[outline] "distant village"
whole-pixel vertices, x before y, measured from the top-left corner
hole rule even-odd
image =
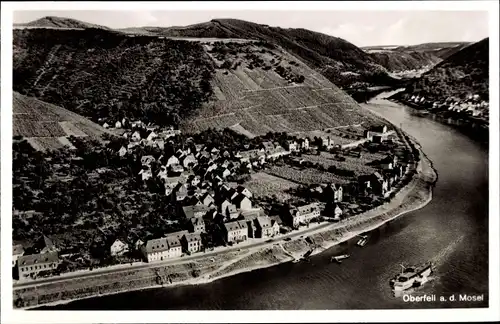
[[[257,148],[235,151],[222,148],[208,147],[203,143],[196,143],[189,137],[180,149],[168,156],[143,155],[140,159],[142,168],[137,175],[144,182],[153,179],[160,180],[164,187],[165,198],[175,204],[188,222],[188,226],[180,231],[166,233],[162,236],[150,239],[138,239],[132,246],[117,238],[109,247],[111,256],[119,258],[132,251],[139,253],[145,262],[161,262],[207,251],[207,240],[226,247],[253,242],[266,241],[284,234],[305,229],[313,222],[342,220],[345,216],[343,204],[346,189],[345,185],[333,183],[316,185],[311,188],[311,193],[322,198],[312,203],[291,207],[276,214],[268,215],[263,208],[257,205],[253,193],[244,186],[244,180],[235,186],[235,181],[256,170],[288,157],[313,150],[353,150],[368,142],[381,143],[393,140],[398,134],[384,125],[365,131],[363,139],[339,146],[329,137],[318,139],[288,137],[286,141],[262,141]],[[146,125],[139,121],[131,122],[124,120],[102,123],[105,128],[117,130],[126,141],[115,153],[124,158],[137,147],[156,147],[163,151],[166,144],[175,142],[182,132],[171,127],[161,129],[153,125]],[[355,186],[357,195],[373,195],[387,198],[405,176],[412,161],[402,155],[388,154],[380,164],[379,172],[359,176]],[[42,236],[34,249],[39,253],[26,254],[23,245],[13,245],[13,268],[17,270],[19,279],[33,278],[51,275],[60,262],[60,251],[55,243],[47,236]],[[151,167],[153,163],[160,165],[159,169]]]
[[[425,96],[403,94],[402,98],[405,103],[418,108],[424,108],[431,112],[446,112],[469,116],[488,122],[489,118],[489,103],[486,101],[481,99],[478,94],[469,94],[463,99],[453,97],[449,97],[441,101],[435,101],[427,99]]]

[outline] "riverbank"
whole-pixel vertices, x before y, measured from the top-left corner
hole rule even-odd
[[[36,307],[63,304],[77,300],[120,293],[130,291],[153,288],[203,284],[241,273],[269,267],[282,263],[299,260],[306,252],[312,251],[311,255],[320,253],[336,245],[353,238],[360,234],[374,229],[404,214],[423,207],[432,199],[432,187],[438,177],[431,162],[421,150],[417,143],[412,143],[418,147],[420,156],[415,175],[407,185],[399,190],[391,201],[374,209],[328,226],[312,230],[307,237],[302,237],[288,241],[281,239],[265,247],[247,248],[243,247],[237,250],[213,256],[207,256],[193,261],[189,260],[172,265],[105,274],[90,278],[76,278],[64,284],[56,283],[43,284],[34,288],[18,289],[14,291],[14,307],[27,309]]]

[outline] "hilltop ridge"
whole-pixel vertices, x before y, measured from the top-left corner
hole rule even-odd
[[[110,30],[110,28],[101,25],[93,24],[81,21],[76,19],[68,18],[53,16],[47,16],[30,22],[24,23],[20,23],[14,24],[14,28],[26,27],[31,28],[57,28],[74,29],[97,28],[103,29]]]

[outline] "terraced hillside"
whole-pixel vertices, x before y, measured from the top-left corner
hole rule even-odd
[[[90,137],[99,141],[102,134],[106,133],[113,135],[111,131],[107,130],[83,117],[65,109],[39,100],[35,98],[25,96],[15,92],[13,94],[13,137],[21,136],[27,139],[34,148],[39,150],[56,149],[66,146],[72,146],[67,137],[71,136],[84,137]]]
[[[39,29],[22,29],[13,31],[13,88],[20,93],[60,106],[89,118],[96,122],[102,119],[118,120],[125,117],[169,125],[189,117],[202,103],[207,101],[212,93],[210,85],[213,69],[211,62],[198,42],[179,41],[145,36],[132,37],[115,31],[93,28],[79,30]]]
[[[229,127],[248,136],[264,134],[270,131],[277,132],[300,132],[362,123],[367,126],[373,123],[372,117],[357,104],[354,100],[323,76],[307,66],[296,57],[277,46],[260,42],[250,42],[246,43],[225,43],[203,44],[205,49],[215,63],[216,70],[212,85],[214,92],[213,99],[182,125],[185,131],[197,131],[209,128],[220,128]]]

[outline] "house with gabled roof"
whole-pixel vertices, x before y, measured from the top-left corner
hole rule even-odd
[[[175,165],[180,163],[179,159],[174,155],[170,156],[167,160],[166,165],[167,168],[171,166],[171,165]]]
[[[121,256],[129,252],[129,250],[128,245],[124,243],[118,239],[116,239],[110,247],[110,250],[111,256]]]
[[[204,205],[196,205],[194,206],[185,206],[181,209],[183,209],[183,213],[186,218],[189,219],[197,217],[201,217],[205,216],[210,209],[210,208]]]
[[[233,204],[229,204],[226,208],[224,212],[224,216],[226,216],[229,220],[238,218],[239,217],[239,213],[235,205]]]
[[[182,164],[184,167],[185,168],[189,168],[194,166],[197,162],[197,160],[193,154],[192,153],[185,156],[181,159]]]
[[[205,222],[203,218],[204,217],[192,217],[194,218],[190,218],[190,223],[191,231],[195,233],[200,233],[205,232]]]
[[[187,187],[183,184],[179,183],[175,188],[173,191],[175,195],[176,201],[183,201],[188,195],[188,191]]]
[[[268,152],[274,149],[275,148],[274,144],[270,141],[266,141],[261,143],[260,148],[263,152],[264,151]]]
[[[342,185],[338,184],[332,184],[334,183],[327,185],[323,190],[326,199],[331,200],[335,202],[342,202],[343,198],[343,189]]]
[[[147,262],[163,261],[169,258],[169,248],[167,239],[164,237],[161,238],[153,239],[147,241],[146,244],[141,247],[141,250]]]
[[[152,178],[152,173],[150,168],[144,168],[139,172],[139,176],[141,176],[142,181],[145,181],[151,178]]]
[[[177,231],[179,232],[170,233],[166,234],[165,237],[167,241],[169,249],[168,252],[168,256],[169,258],[173,258],[180,257],[182,254],[182,246],[181,241],[184,236],[188,234],[188,231]]]
[[[225,237],[227,243],[236,243],[240,242],[245,241],[248,239],[248,228],[246,222],[242,221],[231,221],[233,222],[224,223]]]
[[[256,218],[254,222],[256,226],[256,237],[259,238],[269,238],[279,234],[279,225],[270,218],[266,216],[260,216]]]
[[[213,205],[215,201],[213,197],[210,193],[207,192],[200,197],[200,201],[205,205],[207,206],[211,206]]]
[[[312,219],[320,216],[321,210],[318,203],[312,203],[310,204],[293,208],[289,211],[292,218],[292,226],[297,227],[301,224],[305,224],[309,223]]]
[[[202,239],[200,233],[196,232],[194,233],[189,233],[184,235],[181,242],[185,251],[192,253],[198,252],[202,250]]]
[[[125,156],[128,153],[127,148],[126,149],[123,145],[118,152],[118,155],[121,157]]]
[[[21,279],[27,278],[31,276],[35,276],[39,273],[43,271],[51,271],[56,270],[60,262],[58,254],[56,251],[49,252],[37,254],[23,255],[18,257],[17,262],[19,277]]]
[[[382,195],[382,196],[386,194],[388,190],[388,182],[379,172],[375,172],[368,175],[362,175],[358,178],[358,182],[360,187],[360,191],[364,192],[369,191],[376,195]]]
[[[287,146],[287,150],[291,152],[295,152],[299,151],[299,146],[297,142],[298,141],[292,140],[288,140],[286,144]]]
[[[153,131],[151,131],[146,138],[147,141],[153,141],[157,136],[158,138],[158,134]]]
[[[244,195],[242,194],[238,194],[231,200],[232,204],[236,205],[236,207],[242,210],[247,210],[252,209],[252,203],[250,199]]]
[[[341,217],[343,212],[339,205],[337,204],[335,204],[334,213],[334,220],[340,220]]]
[[[136,141],[142,140],[141,139],[141,135],[139,131],[134,131],[136,132],[133,132],[131,136],[131,140]]]

